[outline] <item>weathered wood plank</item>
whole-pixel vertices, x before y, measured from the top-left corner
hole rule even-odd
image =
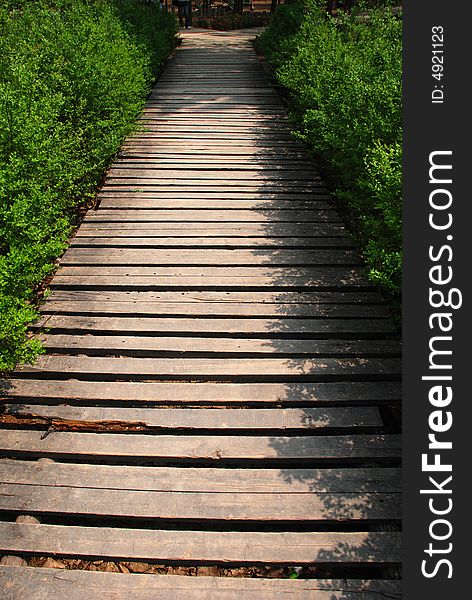
[[[178,221],[191,223],[198,222],[222,222],[262,222],[266,223],[287,221],[324,222],[340,222],[340,218],[336,211],[294,210],[243,210],[233,209],[229,215],[227,211],[221,211],[209,209],[205,210],[190,210],[182,209],[178,210],[140,209],[133,210],[129,209],[121,210],[104,209],[88,212],[85,221],[92,223],[114,221],[123,222],[127,221],[136,222]]]
[[[296,238],[264,237],[259,238],[237,237],[227,238],[209,237],[205,238],[199,237],[137,237],[131,238],[128,229],[124,231],[103,229],[104,230],[96,230],[97,236],[92,238],[93,233],[85,230],[80,236],[76,236],[71,242],[71,247],[91,247],[104,246],[117,248],[123,246],[144,248],[186,248],[190,247],[197,248],[224,248],[228,249],[241,248],[255,249],[260,248],[299,248],[303,247],[310,248],[353,248],[353,241],[348,237],[341,234],[337,237],[300,237]],[[108,237],[100,237],[101,234]],[[116,237],[112,234],[116,232]]]
[[[313,377],[322,379],[332,377],[344,377],[348,375],[354,378],[361,376],[380,378],[399,377],[401,370],[401,360],[396,358],[324,358],[314,359],[292,358],[283,359],[277,358],[260,358],[256,361],[251,358],[173,358],[97,357],[57,355],[44,355],[39,357],[33,366],[27,365],[21,367],[18,372],[33,373],[64,373],[80,375],[89,374],[108,374],[158,377],[187,376],[219,378],[223,376],[240,377],[252,376],[295,377]]]
[[[276,180],[284,183],[290,181],[311,181],[320,180],[319,174],[315,171],[310,170],[304,171],[298,169],[293,171],[287,168],[280,174],[265,171],[257,169],[235,170],[229,172],[216,167],[212,168],[208,166],[204,169],[163,169],[158,167],[152,168],[147,164],[145,168],[136,166],[134,167],[118,165],[109,169],[108,181],[118,178],[130,178],[168,180],[192,179],[194,182],[207,180],[214,181],[215,179],[233,181],[242,180],[249,181],[254,180],[261,184],[267,180],[272,182]]]
[[[238,600],[243,597],[249,600],[268,600],[288,596],[297,600],[349,600],[372,600],[399,599],[401,595],[400,582],[384,580],[321,580],[317,579],[295,580],[218,577],[193,577],[173,575],[141,574],[119,574],[78,570],[64,570],[59,573],[56,569],[34,568],[0,567],[0,583],[5,594],[4,600],[24,600],[31,597],[32,592],[38,594],[42,600],[56,600],[63,597],[73,600],[114,600],[125,597],[135,600],[167,600],[171,596],[173,600],[210,600],[215,597],[219,600]]]
[[[268,264],[273,265],[358,265],[362,264],[359,254],[355,251],[347,249],[327,249],[319,250],[305,249],[301,250],[291,249],[278,250],[268,249],[255,249],[251,250],[235,249],[230,250],[222,249],[214,249],[211,253],[204,249],[171,249],[105,248],[97,247],[92,249],[76,247],[71,247],[66,251],[61,260],[62,265],[85,264],[156,265],[191,265],[195,264],[208,265],[227,265],[231,266]]]
[[[85,487],[128,490],[190,492],[277,493],[309,493],[315,491],[329,493],[397,493],[401,491],[400,470],[396,468],[294,469],[290,468],[276,469],[244,469],[151,467],[110,465],[11,460],[3,458],[0,462],[0,479],[2,483],[39,485],[44,484],[71,487]]]
[[[330,236],[335,237],[345,233],[345,227],[340,223],[330,223],[304,224],[299,222],[283,223],[272,223],[269,227],[259,223],[213,223],[209,222],[192,224],[191,229],[187,223],[132,223],[103,223],[83,222],[75,237],[95,235],[97,231],[102,235],[117,237],[121,235],[128,236],[143,236],[148,235],[166,237],[182,237],[197,236],[202,239],[220,237],[239,237],[251,239],[255,237],[276,237],[289,238],[296,237],[297,231],[299,236],[310,237]]]
[[[212,267],[191,267],[187,266],[177,267],[129,267],[109,266],[104,274],[103,269],[92,266],[84,267],[67,266],[60,269],[51,283],[51,287],[70,285],[86,285],[94,287],[108,285],[118,288],[142,287],[161,288],[168,290],[175,288],[195,288],[200,290],[211,287],[227,290],[236,287],[242,290],[265,287],[275,289],[303,288],[339,290],[353,289],[358,290],[372,289],[363,268],[303,267],[280,268],[274,267],[240,267],[236,268],[228,266],[224,268]]]
[[[285,153],[282,157],[273,155],[261,156],[249,158],[245,156],[234,155],[229,157],[224,154],[220,156],[209,156],[204,159],[199,156],[174,153],[165,151],[159,152],[159,147],[153,152],[140,151],[137,147],[135,153],[123,150],[119,152],[115,164],[134,166],[140,165],[152,167],[157,166],[162,169],[174,169],[177,164],[182,170],[189,169],[216,167],[229,172],[251,168],[258,171],[272,171],[279,173],[289,166],[293,170],[302,170],[312,166],[308,159],[304,159],[298,154],[291,155]]]
[[[162,93],[162,94],[152,94],[149,101],[150,105],[155,104],[167,108],[172,107],[177,110],[191,106],[197,106],[200,108],[207,106],[212,106],[217,102],[219,106],[227,107],[238,107],[242,105],[258,107],[262,106],[268,109],[279,107],[279,100],[277,95],[255,94],[225,94],[223,101],[219,94],[215,94],[209,93],[205,94],[189,93],[175,98],[169,94]]]
[[[41,309],[43,313],[54,313],[87,314],[98,313],[130,315],[160,315],[227,316],[268,316],[329,317],[370,318],[387,317],[388,311],[384,305],[333,305],[283,304],[223,302],[204,302],[200,303],[178,302],[168,303],[120,302],[88,301],[84,303],[79,300],[66,302],[52,299],[46,301]]]
[[[103,185],[104,193],[112,190],[135,194],[139,190],[148,191],[180,192],[181,196],[189,191],[212,192],[225,189],[229,192],[248,193],[289,193],[293,196],[297,195],[302,199],[309,199],[311,194],[313,198],[321,194],[327,195],[328,191],[322,182],[315,182],[309,183],[303,182],[274,180],[258,185],[253,180],[243,179],[235,181],[229,175],[226,179],[202,180],[195,182],[190,179],[184,178],[176,180],[168,180],[156,178],[141,178],[137,177],[121,178],[108,178]],[[315,204],[312,209],[317,209]]]
[[[321,405],[378,404],[397,403],[401,396],[401,384],[397,382],[335,382],[313,383],[191,383],[182,382],[174,383],[109,382],[63,381],[52,378],[48,380],[20,379],[3,379],[0,385],[0,396],[9,399],[47,400],[54,399],[70,403],[75,400],[108,402],[125,401],[142,404],[152,403],[165,405],[174,403],[195,404],[261,403]]]
[[[400,356],[400,348],[398,344],[389,340],[334,340],[274,339],[206,337],[169,337],[102,335],[45,335],[39,337],[49,352],[61,352],[91,354],[95,353],[116,355],[128,353],[135,355],[177,354],[181,353],[236,354],[288,355],[329,356],[369,357],[376,356]]]
[[[83,274],[76,276],[65,276],[61,273],[55,277],[51,284],[51,288],[65,288],[69,286],[73,288],[136,289],[234,289],[239,290],[256,288],[261,289],[267,288],[272,289],[282,287],[280,280],[268,277],[260,278],[253,276],[231,278],[231,277],[222,278],[209,276],[202,277],[181,275],[169,281],[164,274],[156,276],[148,276],[144,275],[130,276],[127,281],[122,281],[123,276],[118,274],[108,276]],[[313,288],[342,289],[346,282],[339,283],[321,278],[315,278],[288,276],[284,279],[283,285],[285,289]],[[346,284],[350,287],[364,289],[366,288],[352,277]]]
[[[138,208],[151,209],[195,209],[199,210],[204,209],[208,209],[209,205],[208,199],[202,200],[193,200],[185,198],[181,199],[162,199],[128,196],[130,197],[107,197],[102,195],[100,201],[100,207],[104,209],[134,209]],[[212,209],[227,209],[228,211],[244,209],[257,210],[278,209],[282,210],[287,209],[312,209],[314,205],[320,209],[328,209],[330,205],[322,200],[301,201],[297,200],[278,200],[268,199],[255,201],[247,200],[216,200],[211,203]]]
[[[91,423],[114,421],[118,424],[136,424],[135,431],[147,429],[210,430],[273,430],[278,431],[329,428],[340,429],[344,428],[353,429],[360,427],[382,427],[382,421],[377,407],[335,408],[271,409],[210,409],[206,408],[186,409],[165,409],[74,407],[66,405],[54,406],[42,406],[23,404],[7,404],[3,407],[5,415],[11,415],[20,418],[37,417],[45,423],[49,421],[72,421],[71,426],[76,422]]]
[[[35,324],[35,328],[68,329],[76,331],[117,332],[155,333],[166,334],[171,332],[185,335],[189,333],[230,334],[270,334],[274,336],[287,335],[311,335],[352,336],[360,337],[370,334],[380,335],[394,332],[394,327],[389,319],[336,319],[322,318],[318,319],[310,318],[244,318],[234,319],[219,317],[212,318],[196,317],[192,318],[186,317],[127,317],[56,315],[52,314],[44,317]]]
[[[79,335],[45,334],[38,337],[50,352],[66,352],[70,353],[123,355],[124,354],[151,356],[161,354],[195,354],[199,353],[212,354],[238,354],[302,355],[327,357],[332,356],[368,357],[379,356],[400,356],[401,346],[393,340],[316,340],[281,338],[277,339],[267,338],[255,338],[195,337],[147,336],[99,335]]]
[[[341,562],[345,564],[400,563],[400,534],[379,532],[371,533],[286,533],[232,532],[148,530],[143,529],[123,530],[115,528],[17,524],[0,522],[0,549],[6,551],[120,559],[178,561],[192,561],[217,563],[296,564],[329,564]]]
[[[277,179],[258,185],[253,180],[243,179],[235,181],[230,179],[224,180],[220,179],[195,181],[185,178],[173,181],[169,180],[149,179],[131,177],[120,179],[106,179],[102,187],[104,191],[116,189],[133,193],[140,187],[147,191],[155,189],[168,192],[179,190],[185,192],[193,190],[198,191],[212,192],[222,190],[252,193],[263,192],[267,194],[273,192],[298,194],[303,195],[307,199],[309,194],[329,193],[323,182],[315,180],[311,182],[284,181]]]
[[[52,432],[44,438],[43,432],[38,431],[4,430],[0,440],[0,451],[4,454],[13,454],[17,455],[32,454],[54,458],[85,458],[107,459],[117,462],[127,459],[148,460],[171,459],[189,461],[193,459],[208,460],[236,459],[241,460],[350,460],[364,460],[397,458],[401,456],[400,439],[398,435],[286,436],[243,436],[153,435],[133,434]]]
[[[193,200],[206,201],[203,209],[213,209],[219,201],[224,201],[234,209],[244,208],[244,203],[253,202],[262,209],[271,207],[273,201],[275,210],[282,203],[290,202],[286,208],[296,207],[296,201],[305,203],[309,209],[317,209],[327,196],[327,190],[321,186],[317,186],[307,191],[303,190],[286,188],[256,189],[252,186],[235,186],[229,184],[220,188],[207,184],[198,184],[192,186],[184,181],[179,185],[157,184],[150,187],[147,183],[141,190],[129,189],[125,186],[105,186],[97,195],[98,200],[110,199],[149,200],[173,200],[186,201]]]
[[[119,490],[100,489],[49,485],[44,482],[40,485],[0,484],[0,510],[20,513],[25,511],[36,516],[51,513],[58,515],[89,515],[101,517],[144,519],[160,519],[186,521],[225,521],[230,525],[231,521],[284,522],[303,522],[330,521],[339,522],[378,519],[400,519],[400,494],[355,492],[338,494],[326,493],[268,493],[186,492]]]
[[[190,133],[182,133],[162,132],[141,130],[132,137],[133,140],[158,140],[163,143],[170,143],[174,144],[182,139],[184,143],[200,143],[202,141],[217,145],[224,145],[224,141],[228,139],[228,134],[215,132],[215,133],[200,132]],[[294,148],[301,148],[300,143],[288,134],[281,133],[279,134],[259,132],[256,131],[246,133],[235,133],[232,137],[232,141],[238,142],[246,144],[252,142],[256,145],[260,142],[265,142],[267,145],[277,143],[282,143],[287,146]]]
[[[247,160],[252,158],[256,149],[254,145],[250,146],[241,141],[231,146],[220,144],[216,145],[209,142],[193,143],[184,147],[176,143],[154,144],[150,141],[143,140],[139,141],[129,139],[123,143],[120,152],[120,156],[138,155],[150,154],[154,156],[178,155],[180,150],[182,158],[196,156],[200,158],[202,155],[215,157],[219,156],[226,157],[241,157]],[[301,149],[295,147],[286,149],[282,147],[269,145],[257,147],[258,159],[268,157],[274,157],[278,160],[288,158],[292,160],[299,158],[306,160],[308,154],[304,154]]]
[[[267,96],[278,99],[276,94],[271,86],[265,85],[254,86],[252,81],[247,85],[243,85],[239,82],[230,81],[221,83],[214,81],[212,86],[204,85],[195,80],[193,83],[184,85],[180,82],[176,84],[175,79],[167,86],[166,82],[161,80],[159,86],[156,86],[150,97],[154,99],[160,97],[171,96],[179,96],[184,98],[188,96],[199,95],[208,96],[221,95],[221,94],[233,96],[235,95],[254,96],[265,98]]]
[[[257,303],[274,304],[345,305],[374,305],[385,304],[384,298],[375,290],[367,292],[336,292],[290,291],[257,291],[249,292],[241,291],[237,292],[231,291],[195,291],[177,292],[173,291],[151,292],[132,291],[128,292],[117,291],[67,291],[57,290],[50,296],[48,300],[70,302],[74,301],[81,302],[120,302],[124,301],[142,303],[194,303],[198,304],[207,302],[216,303]]]

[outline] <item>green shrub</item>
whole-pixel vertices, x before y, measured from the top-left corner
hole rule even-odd
[[[155,76],[174,46],[176,25],[174,16],[161,13],[154,6],[133,0],[9,0],[0,9],[0,226],[0,370],[12,369],[17,361],[31,360],[40,347],[36,341],[27,338],[27,325],[37,314],[30,304],[35,292],[45,277],[54,271],[54,261],[64,250],[73,225],[77,220],[77,208],[90,200],[103,173],[124,137],[129,134]]]
[[[370,9],[367,17],[342,15],[335,19],[328,17],[318,1],[308,0],[305,4],[287,5],[278,10],[270,26],[257,41],[258,45],[274,68],[278,82],[289,91],[290,104],[299,133],[319,160],[330,183],[346,209],[351,225],[364,253],[372,279],[394,295],[400,292],[401,272],[401,48],[402,22],[387,9]]]

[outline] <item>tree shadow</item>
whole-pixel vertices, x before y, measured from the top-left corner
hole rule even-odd
[[[261,303],[270,306],[273,319],[260,339],[274,358],[284,358],[287,375],[282,379],[283,393],[273,400],[282,406],[299,407],[304,413],[301,418],[308,434],[301,436],[272,437],[269,443],[281,461],[299,455],[302,467],[294,463],[278,471],[281,481],[317,495],[322,505],[315,521],[321,529],[330,527],[336,541],[313,554],[313,564],[374,565],[387,569],[399,563],[397,532],[400,528],[400,480],[398,467],[401,454],[395,438],[400,426],[388,418],[388,407],[399,403],[400,347],[383,298],[368,280],[362,259],[349,236],[306,148],[293,135],[280,101],[274,94],[254,91],[244,102],[238,97],[236,80],[245,70],[231,63],[234,46],[222,49],[220,35],[216,35],[213,47],[204,46],[204,54],[215,53],[215,67],[226,56],[230,59],[220,69],[186,82],[190,91],[213,77],[221,88],[227,85],[227,93],[208,94],[180,108],[160,109],[161,114],[170,117],[193,109],[218,112],[232,123],[214,134],[202,133],[202,147],[213,139],[221,139],[221,130],[235,133],[228,140],[235,159],[231,167],[234,173],[251,171],[251,179],[228,178],[199,185],[203,193],[210,189],[238,191],[240,199],[253,199],[251,225],[253,238],[247,238],[247,246],[253,258],[253,264],[238,268],[247,275],[254,270],[253,285],[244,289],[265,296]],[[356,410],[361,407],[376,407],[380,421],[373,432],[356,426]],[[340,432],[333,417],[333,408],[348,408],[353,416],[352,428]],[[265,74],[255,60],[245,74],[257,72],[263,83]],[[190,64],[200,56],[200,49],[186,49]],[[236,152],[245,144],[252,148],[252,154]],[[245,125],[244,134],[234,127],[236,120]],[[337,449],[330,454],[326,449],[327,440]],[[250,246],[255,237],[259,243],[257,249]],[[346,542],[335,537],[344,531]],[[250,116],[258,123],[247,125]],[[228,263],[228,273],[237,268]],[[260,381],[275,381],[261,375]]]

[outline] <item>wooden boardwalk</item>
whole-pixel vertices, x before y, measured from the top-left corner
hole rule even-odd
[[[152,93],[142,115],[142,130],[126,141],[100,189],[97,208],[89,211],[62,260],[36,327],[49,350],[35,365],[18,370],[1,385],[5,406],[0,444],[0,554],[19,558],[3,558],[0,568],[2,599],[251,599],[373,600],[400,597],[397,569],[400,560],[399,439],[391,409],[400,401],[400,352],[381,296],[370,286],[360,258],[306,150],[291,135],[284,107],[260,66],[247,33],[189,32]],[[203,576],[128,573],[134,563],[181,568]],[[117,574],[82,570],[93,560],[116,565]],[[33,566],[39,557],[49,556],[72,571]],[[301,567],[301,580],[286,579],[291,567]]]

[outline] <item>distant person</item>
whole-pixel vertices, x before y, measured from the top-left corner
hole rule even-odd
[[[178,0],[178,5],[177,3],[178,8],[179,24],[182,29],[185,23],[185,29],[189,29],[191,25],[191,0]]]
[[[340,6],[348,13],[350,13],[354,2],[354,0],[345,0],[341,2],[339,2],[336,0],[328,0],[327,3],[326,11],[330,14],[332,14],[334,9]]]

